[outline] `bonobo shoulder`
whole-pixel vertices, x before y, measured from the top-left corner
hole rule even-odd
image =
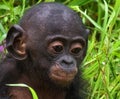
[[[16,60],[9,55],[5,55],[7,56],[0,62],[0,84],[10,83],[13,79],[12,77],[14,76],[14,79],[17,79],[18,75],[18,72],[16,64]],[[12,78],[12,79],[11,80],[11,78]]]

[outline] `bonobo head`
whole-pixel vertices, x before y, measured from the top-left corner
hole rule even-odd
[[[61,4],[55,3],[42,3],[32,7],[32,8],[27,11],[20,21],[19,25],[15,25],[11,27],[9,31],[6,39],[8,52],[18,61],[30,60],[30,61],[34,66],[32,68],[37,68],[37,69],[36,73],[39,75],[48,75],[48,77],[54,84],[65,86],[70,84],[76,76],[79,70],[79,66],[86,54],[88,36],[88,32],[86,28],[84,26],[79,16],[73,11],[65,6]],[[40,70],[43,70],[42,74],[41,74]]]

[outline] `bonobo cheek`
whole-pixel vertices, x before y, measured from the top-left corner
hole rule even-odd
[[[67,86],[68,85],[72,82],[75,77],[75,75],[76,75],[78,70],[77,67],[75,67],[70,70],[68,69],[67,71],[65,67],[65,70],[64,68],[60,68],[62,67],[58,65],[60,64],[55,64],[55,65],[51,67],[49,76],[52,81],[56,84],[63,86]]]

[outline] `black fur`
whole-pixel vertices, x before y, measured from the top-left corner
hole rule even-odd
[[[41,90],[48,89],[48,91],[46,92],[54,91],[52,92],[59,95],[53,99],[60,99],[59,94],[61,94],[56,92],[63,92],[65,95],[62,96],[63,99],[85,99],[86,93],[85,95],[83,90],[85,85],[80,76],[81,76],[81,72],[80,67],[79,67],[84,58],[85,57],[87,48],[88,32],[84,25],[83,24],[79,16],[73,11],[65,6],[61,4],[55,3],[42,3],[37,5],[36,5],[29,9],[24,15],[20,21],[19,25],[15,25],[11,27],[8,33],[6,40],[6,44],[8,52],[8,54],[4,60],[0,63],[0,99],[12,99],[12,95],[10,95],[12,87],[6,86],[6,84],[17,83],[25,83],[31,86],[37,92],[39,98],[42,99]],[[78,72],[72,82],[66,86],[62,86],[51,80],[50,76],[49,78],[49,73],[51,68],[54,63],[60,59],[61,59],[61,57],[65,58],[66,57],[72,57],[72,61],[76,62],[73,64],[77,65]],[[69,46],[76,41],[73,40],[80,36],[82,41],[80,41],[84,46],[82,50],[80,55],[76,57],[77,56],[68,55],[70,56],[65,56],[67,52],[63,54],[59,55],[51,55],[51,54],[47,52],[47,47],[50,42],[53,42],[48,40],[48,38],[52,39],[53,38],[60,40],[66,37],[65,40],[61,40],[66,44],[65,47],[67,50]],[[17,99],[21,99],[22,96],[17,96],[16,95]],[[60,35],[64,36],[59,38],[59,34]],[[69,72],[71,71],[67,70],[65,71]],[[39,87],[40,89],[40,95],[39,92]],[[46,99],[45,96],[42,98]],[[26,76],[25,81],[24,80],[24,76],[25,78]],[[44,93],[47,95],[49,93]],[[27,99],[26,97],[23,99]],[[71,70],[70,66],[69,69]],[[21,92],[23,91],[22,89]]]

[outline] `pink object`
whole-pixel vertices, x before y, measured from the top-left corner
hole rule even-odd
[[[2,46],[0,46],[0,52],[3,52],[4,51],[4,47]]]

